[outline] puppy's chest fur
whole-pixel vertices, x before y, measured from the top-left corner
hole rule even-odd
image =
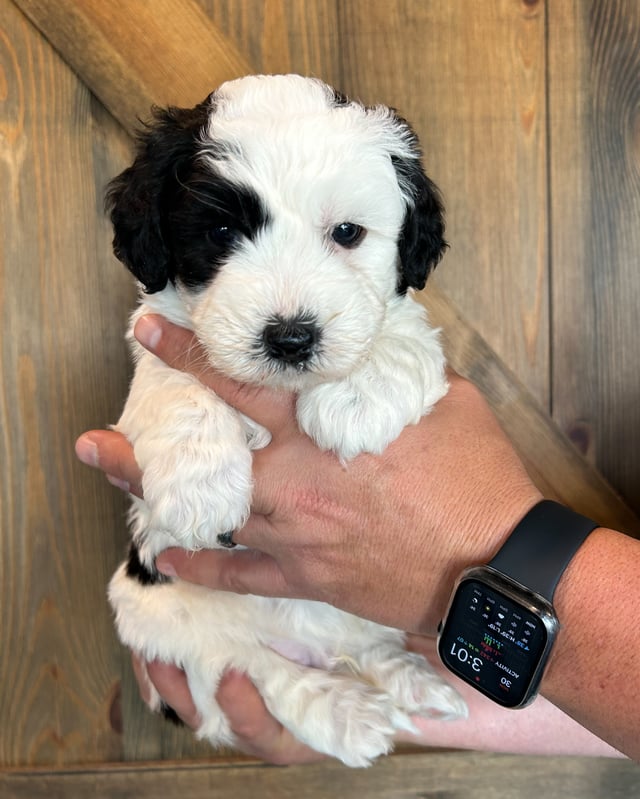
[[[444,249],[442,210],[437,191],[422,171],[414,133],[393,111],[351,103],[320,82],[293,76],[247,78],[224,85],[196,109],[166,111],[141,141],[136,162],[113,183],[110,193],[116,252],[141,283],[141,302],[131,324],[142,314],[153,311],[195,331],[213,367],[235,378],[296,392],[298,425],[319,445],[346,461],[362,452],[380,453],[407,425],[415,423],[445,394],[444,359],[437,335],[410,293],[421,287]],[[231,667],[249,674],[271,711],[299,739],[356,767],[390,750],[396,730],[412,728],[412,714],[456,717],[466,712],[462,701],[422,658],[405,652],[403,634],[318,603],[234,595],[159,577],[153,564],[158,553],[173,545],[193,550],[223,546],[251,513],[251,450],[268,445],[270,433],[234,410],[189,374],[174,371],[134,343],[136,371],[118,428],[131,440],[143,476],[144,501],[133,497],[130,518],[132,550],[111,581],[109,592],[121,640],[148,661],[157,658],[182,665],[202,721],[197,734],[217,745],[234,743],[233,733],[214,696],[223,671]],[[289,146],[289,155],[273,148],[274,135]],[[154,693],[149,704],[158,710],[162,700]]]

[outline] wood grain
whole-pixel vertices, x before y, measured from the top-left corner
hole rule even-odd
[[[333,85],[340,85],[342,80],[341,38],[337,23],[337,0],[264,0],[260,2],[253,0],[200,0],[200,5],[208,16],[238,49],[246,55],[254,71],[269,73],[281,73],[296,72],[302,74],[315,75]]]
[[[367,770],[350,769],[329,762],[308,766],[277,768],[253,765],[166,764],[110,767],[62,772],[16,773],[0,774],[0,793],[4,799],[83,799],[88,796],[103,799],[115,797],[162,797],[166,799],[256,799],[322,799],[335,795],[349,799],[430,799],[515,799],[565,799],[569,797],[596,799],[640,796],[640,769],[630,761],[593,758],[522,757],[461,753],[423,753],[386,758]]]
[[[80,3],[73,0],[19,0],[18,5],[47,38],[107,108],[130,133],[136,129],[140,117],[147,118],[150,104],[191,106],[204,99],[210,91],[224,81],[253,71],[246,58],[208,19],[197,4],[188,0],[108,0],[84,0]]]
[[[553,416],[560,426],[593,463],[606,474],[636,510],[640,509],[640,380],[637,327],[640,302],[639,260],[640,256],[640,4],[633,0],[599,0],[595,2],[576,1],[550,5],[550,81],[549,92],[552,147],[550,163],[550,196],[554,222],[552,242],[553,334],[555,342],[553,364]]]
[[[0,108],[0,264],[0,370],[3,376],[0,394],[0,530],[0,641],[0,719],[0,763],[62,763],[119,758],[122,744],[112,722],[122,664],[104,597],[104,587],[123,545],[122,501],[79,470],[73,454],[74,433],[114,418],[125,390],[128,370],[122,332],[131,295],[130,282],[111,260],[106,222],[95,222],[102,189],[94,179],[94,123],[100,125],[109,141],[102,165],[110,171],[123,161],[127,141],[104,111],[93,109],[90,94],[12,4],[0,5],[0,74],[3,78]]]

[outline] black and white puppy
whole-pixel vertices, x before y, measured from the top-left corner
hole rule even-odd
[[[333,450],[344,462],[362,452],[380,453],[408,425],[417,422],[446,393],[445,362],[437,336],[410,290],[421,289],[443,252],[443,211],[437,190],[422,170],[417,139],[407,123],[386,106],[366,107],[339,94],[318,80],[291,75],[248,77],[224,84],[196,108],[163,110],[140,138],[135,163],[111,183],[108,198],[115,231],[114,250],[141,284],[141,303],[132,320],[152,311],[194,331],[217,370],[240,381],[277,387],[297,393],[297,423],[322,448]],[[133,498],[131,554],[114,575],[109,592],[121,640],[144,658],[178,663],[185,671],[202,723],[197,735],[217,744],[233,744],[233,734],[214,697],[218,680],[229,667],[249,674],[271,711],[299,739],[351,766],[362,766],[391,748],[395,730],[412,728],[411,714],[454,718],[467,713],[463,701],[421,657],[405,652],[403,633],[358,618],[321,603],[234,595],[162,578],[153,567],[156,556],[171,545],[193,550],[228,545],[229,532],[242,526],[251,510],[251,450],[268,445],[269,433],[233,409],[188,374],[174,371],[132,341],[136,366],[130,394],[117,428],[130,439],[143,474],[144,501]]]

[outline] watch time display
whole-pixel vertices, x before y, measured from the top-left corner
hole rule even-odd
[[[460,583],[439,638],[439,654],[445,665],[460,677],[505,707],[518,707],[523,703],[536,673],[547,644],[547,631],[540,617],[481,581],[471,578]]]

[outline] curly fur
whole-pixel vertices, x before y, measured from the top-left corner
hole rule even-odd
[[[445,249],[443,211],[437,189],[423,172],[416,136],[406,122],[387,106],[364,107],[316,80],[291,75],[248,77],[225,84],[194,109],[157,110],[155,120],[140,136],[135,163],[114,180],[107,195],[115,232],[114,251],[140,282],[141,300],[131,324],[143,313],[156,312],[196,332],[213,367],[236,379],[296,391],[298,424],[322,448],[333,450],[345,462],[362,452],[380,453],[409,424],[416,423],[447,390],[440,340],[410,292],[421,288]],[[363,766],[391,748],[395,731],[411,728],[411,714],[457,717],[466,713],[461,699],[420,657],[404,652],[404,634],[318,603],[233,595],[159,577],[153,564],[158,553],[171,545],[193,550],[228,545],[228,532],[243,526],[251,509],[251,450],[268,445],[269,433],[230,407],[190,375],[174,371],[136,344],[130,335],[136,365],[130,393],[117,428],[130,439],[143,474],[144,501],[133,497],[131,512],[132,550],[111,581],[109,592],[121,641],[146,658],[181,664],[203,722],[197,734],[217,745],[234,743],[233,734],[214,697],[222,673],[231,666],[250,675],[272,713],[300,739],[352,766]],[[150,705],[160,710],[160,698],[154,694]]]

